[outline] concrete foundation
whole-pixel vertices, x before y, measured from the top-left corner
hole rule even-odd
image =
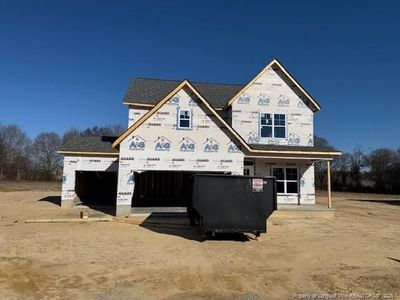
[[[278,209],[271,215],[270,219],[281,218],[285,218],[289,219],[294,218],[333,218],[335,215],[335,209],[323,207],[318,205],[278,205]]]
[[[76,200],[74,199],[65,199],[61,201],[61,208],[71,208],[75,206],[76,204]]]
[[[116,208],[116,216],[130,216],[131,214],[131,205],[117,205]]]

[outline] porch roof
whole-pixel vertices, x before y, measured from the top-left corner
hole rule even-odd
[[[252,149],[259,150],[266,150],[287,151],[300,151],[327,152],[339,152],[329,147],[317,146],[307,146],[287,145],[278,145],[272,144],[274,145],[266,144],[249,144],[249,145]]]
[[[341,156],[343,153],[332,148],[320,146],[306,146],[284,145],[278,145],[256,144],[249,144],[251,150],[247,156],[271,157],[278,158],[289,158],[300,159],[319,160],[321,159],[326,160],[330,160],[337,156]]]

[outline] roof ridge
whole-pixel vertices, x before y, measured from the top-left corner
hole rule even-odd
[[[193,81],[189,79],[186,79],[190,82],[194,84],[205,84],[224,85],[230,85],[239,86],[243,86],[246,84],[232,83],[225,83],[211,82],[197,81]],[[132,80],[138,79],[142,79],[158,81],[167,81],[176,82],[178,83],[184,81],[185,79],[181,80],[170,79],[154,78],[146,77],[142,77],[138,76],[140,77],[136,77]]]

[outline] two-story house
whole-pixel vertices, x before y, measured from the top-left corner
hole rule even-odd
[[[315,204],[314,173],[314,162],[321,160],[328,162],[341,153],[314,146],[314,114],[320,110],[320,106],[277,60],[273,60],[246,85],[223,84],[139,78],[133,79],[122,102],[128,106],[129,114],[128,128],[120,137],[81,138],[64,146],[60,152],[64,155],[64,171],[62,191],[62,206],[68,207],[80,199],[92,198],[99,202],[106,197],[116,208],[116,215],[129,215],[136,206],[162,207],[167,206],[186,206],[190,191],[190,176],[194,173],[207,172],[275,176],[277,180],[278,203],[293,204]]]

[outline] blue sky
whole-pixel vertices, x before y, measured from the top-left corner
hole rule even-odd
[[[398,90],[400,83],[400,1],[172,1],[36,1],[0,0],[0,124],[17,123],[33,138],[41,131],[54,131],[61,134],[70,127],[85,128],[90,126],[120,123],[127,125],[127,107],[120,103],[131,78],[138,76],[215,82],[246,83],[254,76],[273,58],[277,58],[322,106],[322,111],[316,114],[315,134],[325,137],[340,150],[348,151],[361,144],[367,151],[379,147],[399,148],[400,144],[400,102]]]

